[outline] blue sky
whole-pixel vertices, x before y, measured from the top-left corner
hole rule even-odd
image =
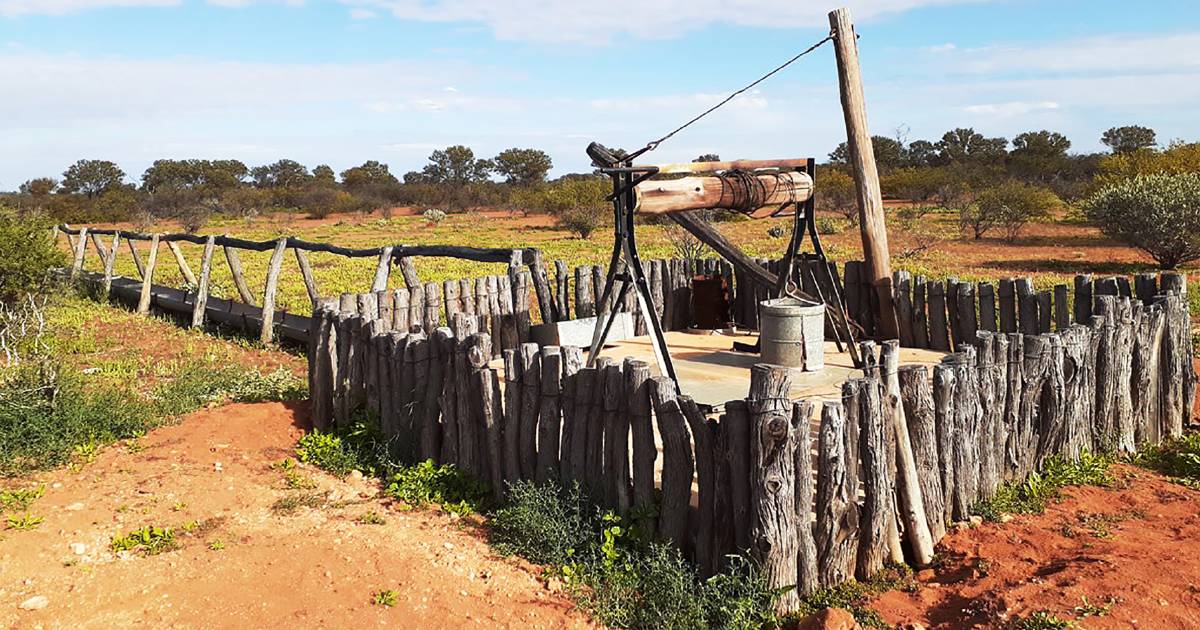
[[[556,175],[588,168],[584,148],[590,140],[633,149],[662,134],[827,33],[826,11],[846,3],[856,16],[872,133],[934,139],[957,125],[1004,137],[1044,128],[1066,133],[1078,151],[1100,150],[1099,134],[1109,126],[1138,123],[1157,129],[1160,140],[1200,138],[1200,2],[1179,0],[1134,3],[1103,0],[843,0],[827,3],[802,0],[304,0],[0,0],[0,138],[0,191],[35,176],[58,174],[79,157],[113,159],[135,180],[155,158],[238,158],[254,166],[284,157],[341,170],[370,158],[387,162],[397,176],[420,167],[432,149],[462,143],[486,157],[513,146],[543,148],[554,158]],[[725,158],[825,156],[844,136],[832,49],[826,46],[651,153],[654,161],[678,161],[714,151]]]

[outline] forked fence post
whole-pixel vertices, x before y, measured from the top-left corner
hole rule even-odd
[[[270,261],[264,292],[262,312],[262,324],[260,334],[260,341],[265,344],[272,343],[274,336],[274,322],[276,293],[282,261],[287,245],[287,237],[281,237],[277,242]]]
[[[193,307],[191,325],[194,329],[203,326],[205,318],[211,269],[211,260],[215,246],[215,240],[214,236],[207,236],[204,246],[199,278],[197,284],[196,295]]]
[[[139,314],[148,314],[150,309],[153,274],[156,263],[159,246],[159,235],[155,234],[151,236],[150,247],[146,264],[143,274],[143,280],[141,288],[137,310]]]

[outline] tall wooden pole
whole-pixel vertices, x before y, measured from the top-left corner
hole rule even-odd
[[[898,326],[893,302],[892,275],[882,197],[871,137],[868,130],[864,95],[861,78],[855,32],[849,10],[843,7],[828,14],[834,39],[839,79],[839,85],[846,126],[850,165],[856,182],[865,265],[880,304],[879,333],[885,339],[898,338]]]

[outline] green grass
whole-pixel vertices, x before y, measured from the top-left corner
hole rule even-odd
[[[436,505],[449,512],[465,515],[479,511],[486,504],[487,490],[484,484],[452,465],[436,465],[430,459],[415,465],[402,467],[389,478],[386,493],[410,506]]]
[[[232,360],[232,349],[192,333],[176,330],[174,326],[147,321],[132,314],[75,297],[64,297],[53,300],[46,310],[49,352],[0,369],[0,475],[12,476],[68,464],[90,462],[102,446],[124,439],[130,453],[141,449],[137,437],[181,414],[227,401],[301,400],[306,394],[306,383],[281,367],[266,375]],[[135,348],[96,344],[94,336],[99,328],[112,324],[115,331],[167,336],[171,358],[144,355]]]
[[[44,521],[44,517],[34,515],[27,512],[19,515],[9,515],[6,520],[7,529],[18,530],[28,530],[35,529],[41,525]]]
[[[178,549],[180,545],[173,528],[147,525],[121,536],[113,537],[110,544],[111,549],[115,553],[126,551],[137,552],[143,555],[150,556]]]
[[[1156,446],[1147,445],[1132,458],[1135,464],[1151,469],[1171,478],[1175,482],[1196,489],[1200,489],[1200,433],[1192,432],[1177,439],[1168,441]]]
[[[1017,483],[1009,482],[1000,487],[993,498],[975,505],[972,512],[990,521],[998,521],[1003,514],[1038,514],[1043,512],[1050,501],[1059,497],[1062,489],[1069,486],[1088,485],[1107,486],[1112,484],[1113,478],[1109,471],[1111,459],[1105,456],[1093,455],[1084,451],[1077,462],[1058,457],[1052,457],[1048,459],[1040,472],[1032,472],[1025,481]]]
[[[397,603],[398,593],[392,589],[386,589],[374,593],[372,600],[375,605],[387,607],[392,607]]]
[[[841,608],[850,612],[861,625],[872,628],[890,628],[879,614],[868,606],[870,601],[876,596],[885,592],[895,590],[913,591],[917,588],[917,584],[909,567],[902,565],[889,565],[870,580],[862,582],[851,580],[830,588],[823,589],[801,599],[800,607],[796,617],[801,618],[814,614],[828,608]]]

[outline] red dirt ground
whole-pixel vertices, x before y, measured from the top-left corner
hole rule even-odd
[[[154,430],[134,447],[113,446],[77,471],[64,468],[22,483],[45,484],[46,492],[28,511],[46,519],[36,530],[6,530],[0,546],[0,627],[165,627],[244,628],[292,625],[303,627],[421,626],[435,628],[467,626],[549,628],[587,627],[588,623],[561,594],[548,591],[526,565],[493,554],[473,522],[430,510],[404,511],[381,496],[377,483],[361,479],[341,480],[311,469],[295,469],[316,484],[312,490],[287,490],[283,471],[270,466],[289,454],[307,422],[306,405],[230,405],[192,414],[177,425]],[[152,556],[111,552],[110,539],[146,525],[171,526],[180,534],[182,548]],[[298,492],[322,494],[325,504],[284,515],[270,509],[278,499]],[[388,588],[398,592],[393,608],[372,604],[373,593]],[[22,610],[19,605],[34,596],[46,596],[50,603],[42,610]],[[362,524],[356,520],[370,510],[386,517],[387,525]],[[192,534],[183,533],[182,525],[193,520],[200,524]],[[219,551],[208,548],[215,539],[227,545]]]
[[[1069,621],[1085,598],[1092,606],[1114,602],[1106,616],[1090,616],[1079,621],[1084,628],[1200,628],[1200,519],[1200,493],[1141,469],[1122,465],[1115,468],[1119,481],[1115,488],[1081,487],[1066,490],[1064,501],[1050,506],[1043,515],[1017,516],[1007,524],[987,524],[949,534],[937,549],[943,563],[916,576],[922,588],[912,593],[893,591],[880,596],[872,605],[891,624],[918,622],[932,628],[1002,628],[1008,619],[1045,610]]]

